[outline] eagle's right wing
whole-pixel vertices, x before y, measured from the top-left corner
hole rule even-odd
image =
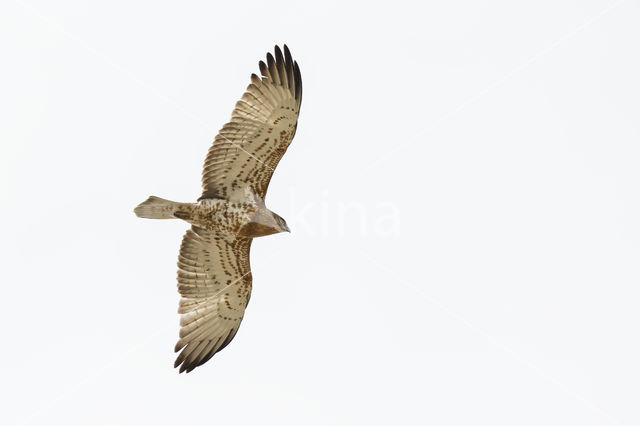
[[[251,293],[252,280],[249,261],[249,252],[252,239],[217,235],[203,228],[194,226],[184,235],[180,250],[178,265],[178,290],[182,297],[179,304],[180,322],[180,338],[175,347],[176,352],[181,351],[175,362],[175,367],[180,366],[180,374],[184,371],[188,372],[208,361],[214,354],[224,348],[233,338],[237,332]]]

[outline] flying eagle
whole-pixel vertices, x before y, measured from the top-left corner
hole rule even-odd
[[[302,94],[301,74],[297,62],[293,61],[286,44],[283,51],[275,45],[275,57],[270,53],[258,64],[262,77],[252,74],[251,81],[240,101],[236,103],[230,121],[221,128],[207,154],[202,175],[203,193],[196,203],[179,203],[152,196],[135,208],[134,212],[138,217],[158,219],[183,219],[192,225],[183,238],[178,259],[178,290],[181,296],[179,303],[180,331],[175,351],[180,351],[174,366],[187,373],[208,361],[213,355],[228,345],[237,333],[250,297],[252,285],[249,257],[252,238],[290,231],[283,218],[266,208],[264,200],[273,172],[295,135]]]

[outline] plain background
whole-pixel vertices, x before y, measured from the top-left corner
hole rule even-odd
[[[639,263],[640,247],[639,3],[632,1],[588,1],[304,2],[9,1],[0,5],[1,99],[0,181],[2,285],[1,424],[118,425],[210,424],[239,425],[422,425],[640,425]],[[267,205],[287,219],[293,233],[256,240],[251,251],[255,289],[242,326],[233,343],[206,365],[185,377],[172,368],[178,325],[175,279],[178,245],[187,225],[178,221],[147,221],[136,218],[131,209],[151,194],[182,201],[196,200],[200,193],[200,172],[206,151],[263,57],[276,44],[288,43],[303,72],[304,98],[297,136],[272,180]]]

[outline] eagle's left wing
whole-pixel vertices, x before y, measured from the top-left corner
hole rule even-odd
[[[299,68],[285,44],[283,54],[279,47],[275,46],[275,57],[269,53],[267,57],[267,63],[259,62],[262,79],[254,74],[241,100],[237,102],[230,121],[220,130],[207,154],[202,175],[203,194],[200,198],[222,198],[234,201],[246,201],[246,189],[264,200],[268,186],[275,168],[293,139],[296,130],[302,95],[302,82]]]
[[[208,361],[214,354],[224,348],[233,338],[237,332],[250,297],[252,282],[249,260],[249,252],[252,239],[218,235],[203,228],[194,226],[184,235],[180,250],[178,265],[178,290],[182,297],[179,304],[180,322],[180,338],[175,347],[176,352],[181,351],[175,362],[175,367],[180,366],[180,374],[184,371],[188,372]]]

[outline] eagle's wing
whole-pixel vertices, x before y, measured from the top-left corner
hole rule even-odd
[[[178,290],[182,297],[179,304],[180,322],[180,338],[175,347],[176,352],[182,350],[175,362],[175,367],[180,366],[180,373],[190,371],[209,360],[214,354],[224,348],[233,338],[238,330],[250,297],[252,280],[249,261],[251,239],[217,235],[203,228],[194,226],[183,236],[178,263]]]
[[[275,46],[275,58],[271,53],[267,53],[267,63],[260,61],[259,66],[262,78],[252,73],[251,83],[233,111],[231,121],[222,127],[207,154],[202,177],[203,187],[202,198],[222,198],[238,201],[246,200],[246,188],[264,200],[270,180],[275,168],[293,139],[296,129],[302,94],[301,74],[297,63],[293,61],[289,50],[285,44],[283,54],[279,47]]]

